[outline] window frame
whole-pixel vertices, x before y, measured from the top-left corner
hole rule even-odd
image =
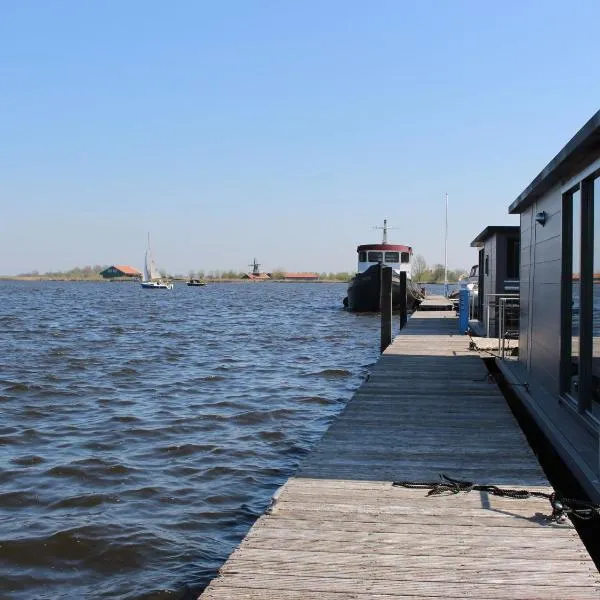
[[[569,181],[570,188],[562,190],[562,264],[561,275],[560,372],[559,382],[561,398],[565,399],[576,408],[580,414],[598,417],[600,410],[597,403],[592,400],[593,322],[594,224],[594,181],[600,177],[600,168],[580,178],[578,182]],[[580,281],[579,326],[579,383],[577,396],[572,394],[570,385],[572,352],[572,313],[571,306],[573,286],[573,196],[580,191],[580,263],[579,267]]]
[[[367,262],[369,262],[382,263],[384,255],[383,251],[370,250],[369,249],[367,258],[368,258]],[[372,255],[378,255],[381,257],[373,260]]]
[[[520,237],[507,237],[506,242],[506,278],[512,280],[520,279]]]

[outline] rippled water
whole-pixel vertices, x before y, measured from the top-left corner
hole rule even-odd
[[[102,283],[0,282],[0,596],[10,598],[195,598],[268,504],[271,495],[289,476],[351,396],[378,355],[379,323],[377,315],[355,315],[341,309],[345,284],[215,284],[195,289],[179,283],[173,291],[142,290],[137,284]]]

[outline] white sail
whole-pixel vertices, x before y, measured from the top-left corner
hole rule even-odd
[[[147,264],[146,268],[147,268],[150,280],[154,280],[162,278],[157,268],[152,256],[150,249],[149,248],[146,256]]]
[[[149,250],[147,250],[145,255],[145,259],[143,269],[143,280],[145,281],[149,281],[150,279],[149,258],[152,259],[149,256]]]
[[[148,238],[148,245],[145,256],[144,267],[144,281],[150,281],[157,280],[161,278],[160,274],[153,259],[150,247],[149,240],[149,235]]]

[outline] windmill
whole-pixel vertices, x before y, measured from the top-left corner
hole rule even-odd
[[[252,273],[252,275],[257,276],[258,276],[261,274],[259,270],[260,264],[256,262],[256,258],[254,258],[252,264],[248,265],[249,266],[253,268]]]

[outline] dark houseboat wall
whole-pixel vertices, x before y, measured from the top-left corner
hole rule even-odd
[[[600,501],[600,399],[598,393],[600,377],[600,282],[594,283],[594,274],[600,270],[600,205],[600,110],[556,156],[510,207],[509,212],[521,216],[519,361],[500,364],[517,394],[580,483],[595,501]]]
[[[521,326],[519,360],[533,376],[545,381],[549,391],[559,394],[559,376],[561,325],[561,282],[562,216],[560,187],[555,187],[521,214],[521,315]],[[543,227],[535,221],[535,216],[540,210],[546,213],[546,222]]]
[[[499,298],[519,295],[519,226],[514,226],[488,226],[472,241],[471,246],[479,249],[479,271],[478,310],[476,314],[476,321],[473,325],[479,335],[487,335],[489,315],[489,336],[498,337],[499,333],[498,328],[500,303]],[[518,304],[515,300],[505,305],[506,311],[505,317],[509,318],[510,330],[518,331]]]

